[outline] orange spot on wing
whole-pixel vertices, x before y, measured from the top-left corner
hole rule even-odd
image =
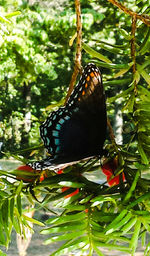
[[[90,76],[87,76],[86,80],[89,81],[90,80]]]
[[[87,82],[85,85],[85,88],[89,87],[88,86]]]
[[[82,93],[83,97],[85,95],[85,91],[83,91]]]
[[[91,72],[90,75],[92,77],[94,77],[95,76],[93,72]]]

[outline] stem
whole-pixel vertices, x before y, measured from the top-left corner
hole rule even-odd
[[[76,52],[75,61],[74,70],[71,79],[67,95],[65,101],[65,106],[73,90],[79,70],[81,69],[81,49],[82,33],[82,28],[81,17],[81,13],[80,0],[75,0],[76,17],[77,34],[76,47]]]
[[[136,16],[137,19],[139,19],[144,23],[149,26],[150,26],[150,17],[147,15],[141,15],[135,12],[130,9],[125,7],[124,5],[120,3],[116,0],[107,0],[114,5],[115,6],[116,6],[125,13],[131,16]]]
[[[107,125],[109,130],[109,134],[112,144],[118,153],[118,149],[115,139],[115,137],[112,126],[111,125],[109,118],[107,118]]]
[[[136,71],[136,52],[135,37],[136,26],[137,16],[135,15],[133,16],[132,17],[132,28],[131,33],[132,37],[131,42],[131,55],[133,63],[132,69],[133,71],[133,76],[135,75]],[[134,90],[136,96],[137,93],[137,83],[135,78],[134,83]]]

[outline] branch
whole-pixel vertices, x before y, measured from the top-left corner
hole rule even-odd
[[[131,33],[132,37],[131,42],[131,55],[133,62],[132,71],[133,69],[133,76],[136,72],[136,51],[135,38],[136,24],[137,18],[135,14],[133,17],[132,15],[132,29]],[[137,83],[135,78],[134,85],[134,89],[136,95],[137,93]]]
[[[82,30],[81,15],[80,0],[75,0],[76,17],[77,33],[76,48],[76,52],[75,61],[74,70],[71,79],[67,95],[65,101],[65,106],[71,94],[75,84],[78,73],[81,68],[81,48],[82,34]]]
[[[142,14],[142,15],[139,14],[135,12],[130,9],[125,7],[124,5],[120,3],[116,0],[107,0],[114,5],[115,6],[116,6],[125,13],[133,17],[134,16],[136,16],[136,19],[139,19],[144,23],[149,26],[150,26],[150,17],[147,15]]]

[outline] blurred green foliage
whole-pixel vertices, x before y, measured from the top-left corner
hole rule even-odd
[[[62,7],[58,0],[59,9],[55,10],[55,5],[53,0],[49,9],[47,7],[48,2],[30,4],[26,1],[4,1],[2,6],[0,7],[4,17],[6,13],[16,10],[20,10],[20,15],[9,18],[9,23],[3,24],[1,32],[0,59],[1,57],[0,72],[0,85],[1,89],[0,102],[1,106],[0,111],[0,139],[4,144],[5,150],[14,150],[33,145],[39,142],[39,134],[38,130],[39,124],[39,120],[44,120],[45,111],[45,107],[52,103],[56,103],[62,99],[65,95],[69,82],[73,65],[74,55],[74,45],[69,49],[69,41],[76,31],[76,22],[73,3],[66,2]],[[83,30],[85,34],[90,31],[93,25],[98,23],[104,18],[104,14],[98,13],[91,9],[90,5],[86,3],[83,9]],[[28,95],[30,97],[28,101],[29,106],[32,116],[32,126],[27,136],[26,144],[22,142],[24,137],[23,128],[25,124],[24,118],[26,112]]]

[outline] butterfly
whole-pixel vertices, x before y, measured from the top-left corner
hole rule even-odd
[[[37,170],[44,169],[58,169],[84,159],[90,158],[94,156],[103,156],[103,147],[106,136],[107,119],[105,94],[104,89],[102,83],[102,79],[100,71],[98,67],[92,63],[86,65],[83,71],[80,79],[77,85],[73,91],[65,107],[60,107],[57,111],[53,111],[44,123],[40,127],[40,134],[43,141],[45,147],[50,155],[49,157],[41,161],[30,163],[29,164],[32,168]]]

